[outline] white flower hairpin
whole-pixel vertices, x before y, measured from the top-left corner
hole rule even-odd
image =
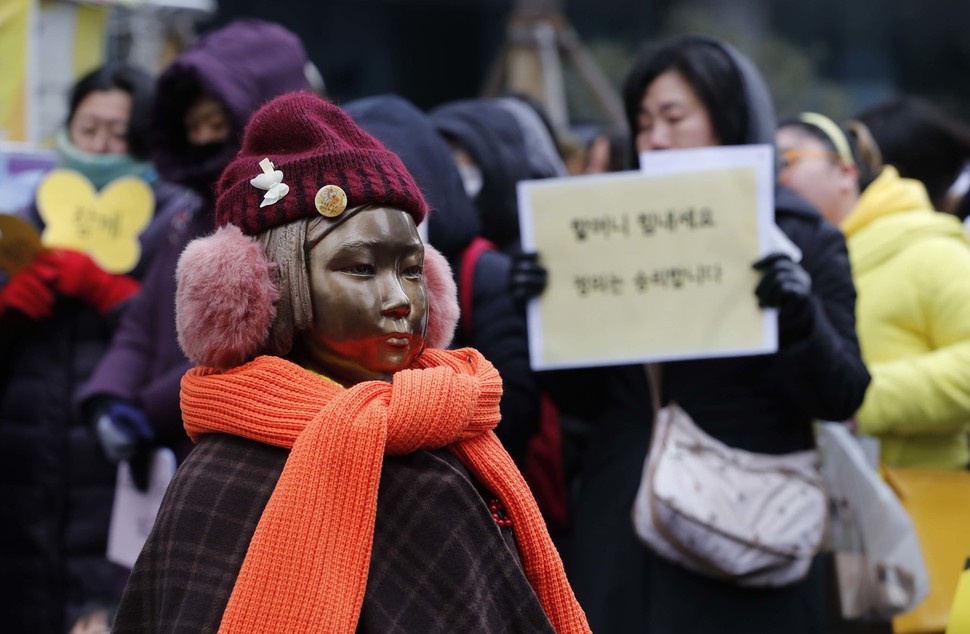
[[[282,182],[283,174],[281,170],[276,170],[274,165],[267,157],[258,163],[264,172],[250,181],[251,185],[266,191],[260,206],[261,208],[276,203],[289,192],[289,186]]]

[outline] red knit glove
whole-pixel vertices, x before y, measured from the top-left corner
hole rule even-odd
[[[53,252],[43,251],[27,266],[11,277],[7,285],[0,289],[0,315],[12,308],[36,320],[51,316],[55,298],[53,288],[58,275],[59,257]]]
[[[103,270],[87,255],[81,252],[59,248],[56,252],[60,259],[59,274],[54,286],[60,293],[80,300],[95,308],[101,314],[105,314],[118,304],[134,295],[140,288],[138,281],[123,275],[113,275]]]

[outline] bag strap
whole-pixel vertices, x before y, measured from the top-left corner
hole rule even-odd
[[[661,397],[662,382],[661,365],[658,363],[645,363],[643,366],[647,379],[651,394],[651,399],[653,410],[654,420],[656,420],[658,412],[661,408]]]
[[[496,246],[488,240],[477,235],[462,252],[461,261],[461,269],[459,277],[459,302],[462,331],[466,343],[470,342],[472,333],[473,296],[474,276],[478,261],[484,252],[490,250],[497,250]]]

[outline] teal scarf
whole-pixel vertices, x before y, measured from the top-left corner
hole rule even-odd
[[[56,141],[60,167],[76,170],[89,179],[97,190],[101,190],[105,185],[116,179],[126,176],[132,176],[140,178],[151,184],[157,179],[157,174],[150,162],[140,161],[127,154],[95,154],[83,151],[75,146],[69,139],[66,131],[62,130],[58,135]]]

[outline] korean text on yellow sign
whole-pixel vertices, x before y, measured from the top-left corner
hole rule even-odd
[[[666,159],[647,172],[523,182],[519,186],[519,205],[524,249],[537,251],[550,276],[546,291],[529,308],[530,357],[534,369],[546,369],[766,353],[777,350],[777,325],[774,312],[759,309],[754,291],[759,276],[750,266],[767,251],[773,220],[773,155],[770,145],[662,152]]]

